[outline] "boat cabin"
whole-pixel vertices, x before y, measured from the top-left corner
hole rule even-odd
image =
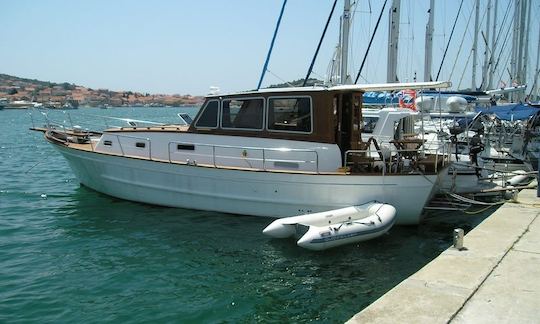
[[[348,91],[330,90],[326,88],[288,88],[286,89],[272,89],[228,95],[217,95],[208,97],[187,131],[192,133],[252,137],[337,144],[343,153],[349,150],[361,149],[362,109],[362,90]]]

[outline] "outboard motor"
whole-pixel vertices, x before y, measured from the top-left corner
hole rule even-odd
[[[458,144],[457,135],[458,135],[464,132],[464,129],[458,124],[460,123],[454,123],[453,125],[449,127],[450,136],[450,140],[451,142],[455,147],[455,153],[456,161],[459,161],[458,152]]]

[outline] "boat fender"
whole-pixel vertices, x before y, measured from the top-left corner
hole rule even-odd
[[[529,178],[525,171],[521,170],[518,170],[514,172],[516,175],[508,180],[507,180],[505,184],[508,186],[515,186],[523,182]]]

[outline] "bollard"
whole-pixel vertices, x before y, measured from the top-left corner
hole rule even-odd
[[[453,230],[453,247],[458,250],[464,250],[463,243],[464,234],[464,230],[459,228]]]

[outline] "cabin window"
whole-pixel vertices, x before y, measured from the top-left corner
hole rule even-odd
[[[268,109],[268,129],[272,131],[300,132],[307,133],[312,133],[312,106],[310,97],[301,97],[289,98],[269,98]]]
[[[196,127],[209,128],[216,128],[218,124],[218,119],[219,103],[216,99],[211,101],[208,101],[206,105],[202,108],[203,110],[196,122]]]
[[[227,99],[222,101],[222,109],[221,128],[248,129],[261,130],[263,127],[264,105],[264,100],[261,98],[243,98],[239,99]]]
[[[177,150],[195,150],[195,146],[192,144],[177,144]]]
[[[374,130],[377,124],[379,117],[365,117],[364,115],[363,119],[363,123],[361,131],[363,133],[373,133]]]

